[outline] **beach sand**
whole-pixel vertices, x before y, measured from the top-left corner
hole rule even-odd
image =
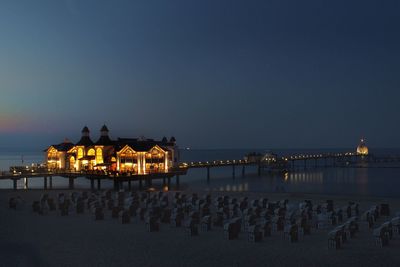
[[[39,200],[42,190],[16,191],[2,190],[0,196],[0,266],[400,266],[400,236],[396,236],[387,247],[381,248],[374,245],[372,230],[362,230],[339,250],[328,250],[327,234],[329,230],[314,230],[311,234],[295,244],[283,239],[280,233],[266,238],[261,243],[249,243],[245,233],[240,233],[239,240],[225,240],[222,228],[215,227],[210,231],[194,237],[188,237],[183,228],[173,228],[168,224],[161,224],[160,232],[150,233],[146,231],[145,223],[135,219],[129,224],[122,225],[117,219],[111,218],[111,212],[107,211],[104,221],[95,221],[87,209],[83,215],[72,214],[64,218],[55,211],[43,216],[33,212],[31,206],[33,200]],[[392,214],[400,210],[400,199],[394,199],[296,194],[266,194],[245,192],[241,193],[225,192],[214,192],[211,197],[224,194],[234,197],[247,196],[251,199],[265,197],[272,201],[289,199],[289,203],[310,199],[315,203],[321,203],[329,199],[333,199],[336,207],[344,206],[348,201],[359,202],[361,212],[369,208],[372,204],[389,203]],[[8,197],[19,195],[26,201],[26,206],[21,210],[8,209]],[[59,192],[69,193],[67,190],[45,191],[54,198]],[[381,217],[375,226],[386,220]],[[198,192],[201,197],[205,192]]]

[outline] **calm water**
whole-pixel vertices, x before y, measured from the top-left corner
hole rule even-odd
[[[211,168],[211,179],[209,184],[206,180],[206,169],[191,169],[186,176],[181,176],[181,187],[192,189],[202,189],[222,191],[246,191],[269,192],[294,192],[311,193],[364,195],[394,197],[400,197],[400,168],[371,168],[367,169],[353,168],[323,168],[305,171],[301,170],[285,174],[271,174],[265,173],[259,178],[256,167],[246,167],[246,175],[242,178],[242,168],[237,166],[234,179],[232,175],[232,167]],[[181,151],[181,161],[201,161],[241,159],[249,150],[237,150],[187,150]],[[8,153],[0,153],[0,170],[8,170],[9,166],[16,165],[22,165],[21,156],[23,154],[24,165],[43,161],[43,153]],[[295,153],[319,153],[328,152],[328,150],[273,150],[280,155],[287,155]],[[53,188],[68,188],[68,180],[61,177],[53,177]],[[43,188],[43,178],[29,179],[28,188],[33,189]],[[389,150],[377,149],[372,152],[376,155],[400,155],[400,150]],[[75,182],[75,188],[90,188],[90,182],[84,178],[78,178]],[[0,189],[12,189],[12,181],[0,181]],[[102,188],[113,188],[112,181],[102,181]],[[18,189],[24,189],[24,183],[22,179],[18,181]],[[157,187],[161,186],[160,181],[152,183]],[[349,149],[341,149],[336,152],[347,151],[352,151]],[[268,150],[259,150],[258,152],[264,153]],[[171,179],[173,185],[175,180]],[[400,166],[400,162],[395,165]]]

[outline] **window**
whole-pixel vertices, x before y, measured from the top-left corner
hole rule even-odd
[[[89,149],[88,152],[88,156],[95,156],[95,150],[93,149]]]
[[[100,164],[103,163],[103,155],[102,150],[101,148],[97,148],[96,151],[96,164]]]
[[[78,159],[81,159],[83,156],[83,150],[84,149],[80,148],[78,150]]]

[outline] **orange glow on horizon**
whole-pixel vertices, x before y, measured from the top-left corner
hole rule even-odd
[[[29,120],[22,118],[22,117],[18,115],[0,114],[0,133],[8,133],[23,132],[27,132],[29,129],[29,123],[26,122]]]

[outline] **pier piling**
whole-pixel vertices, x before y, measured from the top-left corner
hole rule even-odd
[[[90,179],[91,189],[93,192],[94,190],[94,179]]]
[[[50,176],[49,179],[49,185],[50,189],[53,189],[52,176]]]
[[[70,190],[74,189],[74,178],[73,177],[69,177],[69,188]]]
[[[119,190],[119,184],[117,180],[115,178],[113,181],[114,186],[114,190],[117,191]]]
[[[232,178],[235,179],[235,165],[232,165]]]
[[[13,189],[16,190],[17,190],[17,179],[13,179]]]
[[[176,175],[176,185],[179,190],[180,181],[180,179],[179,175]]]
[[[97,190],[101,190],[101,180],[99,177],[97,180]]]
[[[132,185],[131,186],[131,181],[129,178],[128,183],[128,190],[131,191]]]
[[[147,188],[152,187],[152,179],[151,178],[147,178],[146,181],[147,187],[149,187]]]
[[[143,188],[143,183],[142,178],[139,178],[139,190],[142,190]]]
[[[46,191],[47,187],[47,177],[46,176],[42,178],[44,178],[44,188]]]
[[[207,167],[207,182],[211,181],[210,180],[210,167]]]
[[[245,177],[245,165],[243,165],[242,168],[242,177]]]

